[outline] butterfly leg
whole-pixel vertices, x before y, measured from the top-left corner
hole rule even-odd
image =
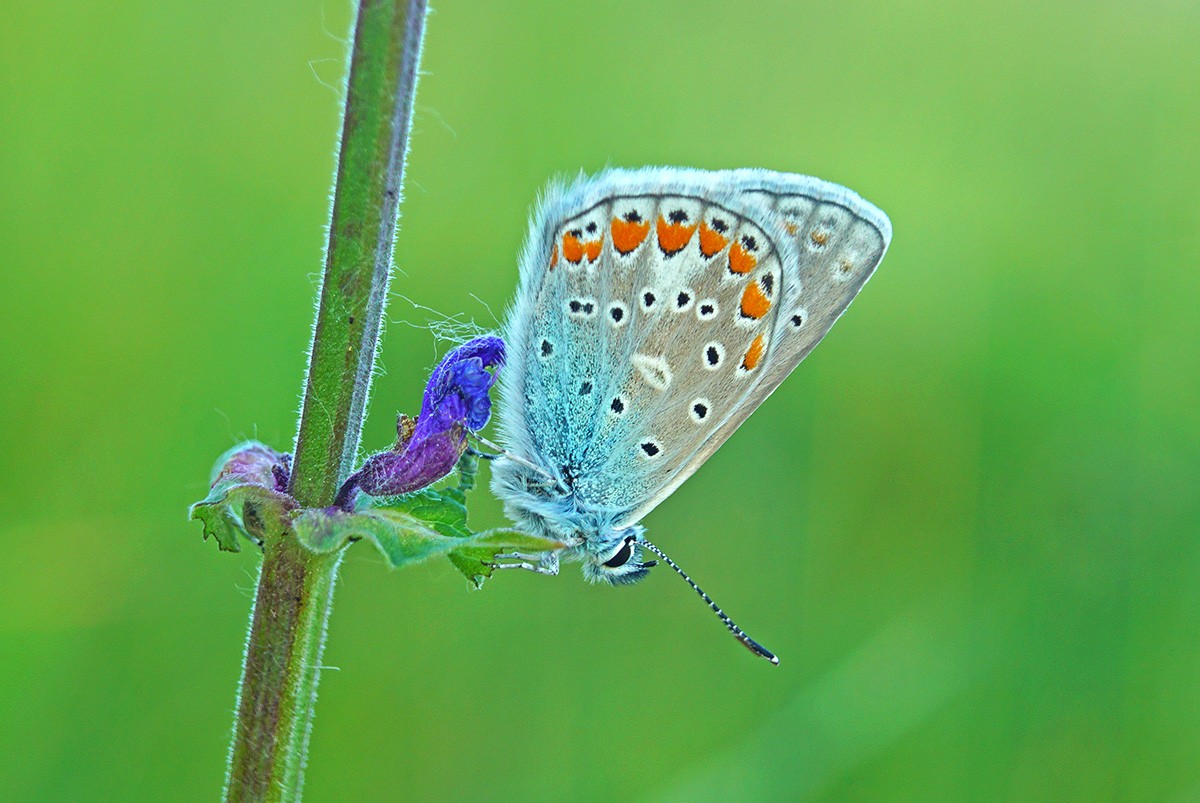
[[[495,562],[489,565],[495,569],[521,569],[549,576],[556,576],[559,571],[559,561],[558,554],[553,552],[533,554],[514,552],[512,553],[498,554]]]

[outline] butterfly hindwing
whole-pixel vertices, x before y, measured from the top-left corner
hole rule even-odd
[[[848,191],[815,179],[756,171],[616,170],[551,191],[539,210],[523,260],[521,286],[505,331],[511,362],[505,373],[501,424],[510,450],[556,480],[581,507],[603,511],[628,523],[636,522],[697,469],[823,336],[875,268],[890,236],[885,216]]]
[[[780,244],[783,279],[774,301],[762,375],[736,407],[684,462],[676,466],[669,478],[627,516],[623,523],[637,522],[688,478],[744,421],[820,341],[852,301],[883,258],[891,238],[891,223],[881,211],[846,188],[816,178],[758,170],[737,170],[719,174],[718,183],[759,207],[754,217],[766,226],[774,222],[783,228]]]

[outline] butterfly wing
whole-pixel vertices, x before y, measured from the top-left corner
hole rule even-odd
[[[891,237],[891,223],[882,211],[845,188],[815,178],[756,170],[732,171],[733,179],[743,192],[781,219],[798,254],[798,272],[795,279],[785,281],[782,313],[777,322],[779,350],[772,354],[768,377],[762,385],[768,395],[822,339],[872,275],[888,249]]]
[[[891,239],[891,224],[884,212],[844,187],[811,177],[760,170],[737,170],[720,174],[723,182],[760,206],[762,217],[781,223],[786,233],[782,248],[794,255],[794,262],[785,258],[785,273],[777,314],[773,317],[763,375],[732,416],[728,417],[655,494],[648,498],[627,517],[628,522],[640,520],[697,470],[825,336],[881,262]]]
[[[504,376],[501,424],[510,449],[569,488],[577,506],[599,511],[624,524],[636,522],[697,469],[822,337],[882,257],[882,248],[871,246],[860,221],[878,233],[882,213],[859,213],[857,195],[817,180],[756,171],[615,170],[551,193],[540,209],[523,261],[521,287],[506,329],[511,362]],[[822,225],[824,251],[805,254],[796,245],[801,227]],[[849,278],[827,275],[840,256],[857,260]],[[802,324],[789,328],[789,315],[803,315]]]

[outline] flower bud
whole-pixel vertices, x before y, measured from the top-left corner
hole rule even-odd
[[[499,337],[485,336],[474,339],[451,351],[434,370],[425,390],[420,414],[415,423],[402,414],[398,421],[398,439],[392,449],[372,455],[359,470],[348,479],[339,492],[336,504],[346,510],[352,510],[359,491],[375,496],[395,496],[423,488],[449,474],[466,448],[466,432],[482,429],[489,420],[491,408],[490,390],[504,361],[504,343]]]

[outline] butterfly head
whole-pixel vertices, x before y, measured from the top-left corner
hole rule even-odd
[[[648,574],[650,568],[657,565],[657,560],[643,561],[639,539],[642,531],[639,524],[614,533],[611,539],[584,542],[583,575],[588,582],[616,585],[630,584],[642,579]]]

